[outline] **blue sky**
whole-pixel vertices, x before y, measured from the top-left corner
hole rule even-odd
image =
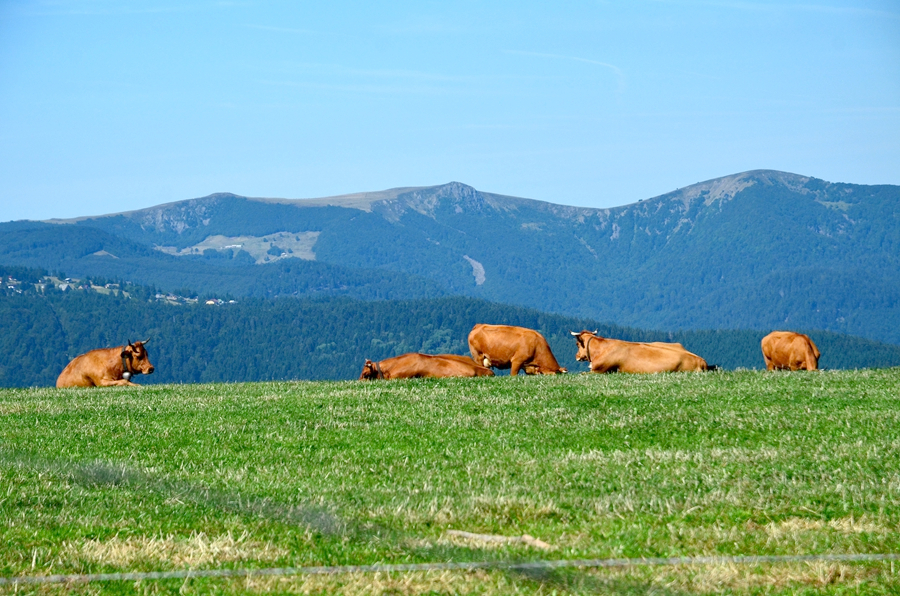
[[[838,182],[900,185],[900,2],[813,0],[809,3],[738,1],[526,2],[219,2],[202,0],[121,2],[105,0],[1,1],[0,6],[0,221],[111,213],[226,191],[249,196],[304,198],[460,181],[480,190],[573,205],[604,207],[628,204],[704,180],[753,169],[778,169]]]

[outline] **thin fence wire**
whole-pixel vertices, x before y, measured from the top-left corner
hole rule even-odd
[[[881,554],[835,554],[799,555],[731,556],[569,560],[541,560],[524,562],[504,561],[424,563],[420,564],[388,564],[298,567],[251,569],[223,569],[91,574],[67,574],[0,578],[0,586],[7,585],[104,582],[109,581],[135,581],[177,579],[309,575],[332,575],[356,573],[400,573],[438,571],[505,570],[540,570],[570,568],[616,568],[650,566],[727,565],[748,565],[811,562],[825,562],[868,563],[900,560],[900,554],[896,553]]]

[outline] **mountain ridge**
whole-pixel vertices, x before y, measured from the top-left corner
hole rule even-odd
[[[753,170],[701,182],[627,205],[600,209],[565,205],[480,191],[460,182],[312,199],[256,199],[221,193],[129,212],[46,223],[0,224],[16,232],[0,243],[0,262],[63,269],[79,274],[127,273],[136,282],[190,283],[190,271],[196,271],[198,292],[221,288],[258,295],[305,295],[349,291],[361,299],[377,286],[379,295],[398,298],[457,294],[637,327],[663,329],[801,327],[860,335],[881,341],[900,342],[900,186],[854,185],[772,170]],[[315,275],[328,275],[329,283],[310,283],[311,261],[317,262]],[[116,264],[100,251],[119,257]]]
[[[144,208],[105,214],[80,216],[72,218],[53,218],[41,221],[48,223],[65,224],[106,217],[127,216],[173,208],[193,203],[202,204],[224,198],[238,198],[261,203],[282,204],[303,208],[308,207],[335,206],[371,211],[371,204],[395,201],[402,196],[409,196],[419,200],[432,200],[436,197],[455,199],[467,197],[480,197],[479,205],[486,203],[496,208],[510,208],[520,205],[541,206],[555,212],[568,212],[580,214],[593,214],[618,210],[638,205],[644,202],[652,202],[680,194],[689,202],[704,190],[715,189],[716,193],[707,199],[707,203],[726,194],[733,198],[735,182],[743,180],[752,175],[767,175],[784,181],[794,179],[808,181],[815,178],[773,170],[751,170],[740,173],[696,183],[664,194],[619,206],[599,208],[570,205],[478,190],[467,184],[456,181],[436,185],[415,187],[396,187],[378,191],[367,191],[313,198],[250,197],[226,191],[212,193],[206,196],[179,200]],[[432,192],[426,198],[423,192]],[[746,184],[736,189],[741,190]]]
[[[152,225],[161,231],[163,222],[169,221],[173,230],[179,232],[206,221],[203,216],[208,208],[223,199],[239,199],[258,203],[306,208],[330,206],[379,213],[391,222],[397,222],[403,214],[411,210],[433,218],[435,209],[443,199],[459,209],[483,213],[488,208],[498,211],[513,211],[525,207],[575,219],[595,217],[602,221],[617,213],[626,213],[630,210],[657,204],[657,208],[681,204],[681,213],[687,213],[699,198],[705,207],[731,200],[743,190],[757,183],[781,184],[797,193],[819,195],[821,191],[807,188],[806,184],[816,178],[774,170],[759,169],[703,181],[657,196],[616,207],[597,208],[577,206],[480,191],[464,183],[453,181],[439,185],[416,187],[399,187],[378,191],[360,192],[326,197],[294,199],[244,196],[229,192],[218,192],[202,197],[181,200],[135,210],[75,218],[43,220],[47,223],[68,224],[121,216],[139,219],[142,225]],[[190,220],[164,215],[166,211],[177,211],[182,214],[192,216]],[[817,201],[824,206],[839,209],[846,204],[839,202]],[[836,184],[822,181],[826,185]]]

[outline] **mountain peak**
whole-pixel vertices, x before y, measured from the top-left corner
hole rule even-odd
[[[473,196],[479,192],[473,187],[457,181],[452,181],[434,188],[438,189],[439,194],[449,197],[461,198]]]
[[[781,171],[760,169],[740,173],[696,183],[651,199],[649,201],[676,201],[684,203],[686,210],[697,200],[701,200],[706,207],[718,202],[729,201],[744,189],[757,184],[768,186],[783,186],[794,192],[807,193],[806,184],[814,178]]]
[[[469,185],[454,181],[442,185],[412,189],[398,195],[394,199],[382,201],[377,207],[373,205],[373,210],[380,212],[384,217],[392,221],[397,221],[405,212],[414,211],[432,218],[436,218],[436,212],[441,209],[452,208],[458,213],[467,212],[479,212],[498,207],[487,200],[484,194]]]

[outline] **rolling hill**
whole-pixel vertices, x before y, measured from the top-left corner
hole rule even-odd
[[[900,187],[838,184],[789,173],[759,170],[699,183],[661,196],[610,209],[580,208],[482,192],[460,183],[306,200],[260,199],[222,193],[130,212],[50,222],[13,222],[0,224],[0,262],[151,284],[169,290],[188,286],[200,292],[264,297],[338,295],[361,299],[414,299],[462,295],[635,327],[665,329],[821,329],[900,344]]]

